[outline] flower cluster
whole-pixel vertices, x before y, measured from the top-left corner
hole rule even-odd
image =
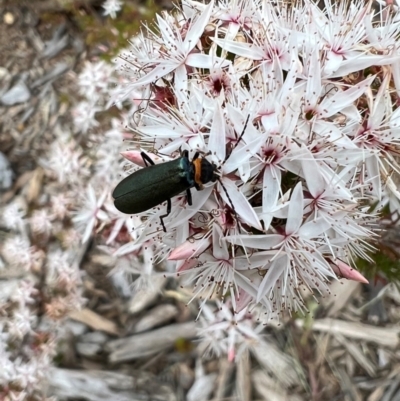
[[[184,274],[185,283],[194,286],[194,294],[205,301],[215,294],[231,298],[236,311],[255,304],[261,305],[268,319],[276,317],[283,310],[295,311],[305,309],[301,293],[303,287],[324,295],[329,294],[329,280],[342,276],[363,280],[349,268],[359,258],[368,259],[378,210],[388,203],[393,210],[399,207],[399,194],[391,178],[399,171],[396,161],[400,136],[398,98],[400,86],[399,14],[373,10],[364,1],[326,2],[324,9],[309,1],[287,4],[251,0],[198,2],[187,0],[177,13],[158,15],[155,29],[147,28],[133,40],[130,50],[121,56],[120,73],[127,82],[116,95],[142,102],[131,123],[135,134],[135,148],[122,154],[129,160],[142,167],[140,151],[147,151],[156,164],[181,157],[182,151],[188,151],[190,160],[197,151],[215,166],[218,179],[200,191],[192,190],[192,205],[188,203],[184,194],[172,198],[172,212],[164,219],[165,233],[159,219],[167,212],[165,203],[135,216],[131,243],[123,247],[127,253],[141,246],[153,253],[152,262],[166,258],[177,261],[177,271]],[[370,203],[375,202],[376,208],[371,212]]]
[[[224,304],[217,301],[217,309],[212,309],[209,305],[205,305],[203,309],[203,313],[200,318],[200,324],[199,335],[201,339],[199,346],[200,354],[220,357],[225,354],[230,362],[235,361],[237,365],[248,359],[249,353],[257,360],[260,365],[279,381],[284,383],[287,386],[293,385],[298,379],[294,367],[294,361],[287,355],[282,354],[265,335],[263,325],[257,324],[255,315],[247,311],[243,310],[237,314],[233,313],[229,301]]]
[[[22,201],[15,200],[3,209],[1,224],[8,228],[7,236],[0,248],[0,256],[6,263],[1,268],[3,274],[8,275],[13,279],[5,280],[1,288],[0,307],[0,399],[21,400],[35,399],[44,394],[43,390],[56,352],[57,340],[57,329],[62,319],[66,317],[71,310],[79,309],[83,303],[81,295],[81,280],[79,268],[76,263],[71,263],[71,259],[75,256],[73,251],[58,250],[53,252],[48,252],[46,246],[55,247],[56,243],[55,238],[61,231],[57,231],[66,212],[59,201],[65,197],[53,197],[54,201],[53,208],[42,207],[33,211],[31,217],[27,216],[27,208]]]

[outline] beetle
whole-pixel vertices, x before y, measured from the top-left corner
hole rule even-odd
[[[159,164],[155,164],[153,160],[144,152],[141,152],[141,156],[146,166],[125,178],[117,185],[112,194],[115,207],[123,213],[130,214],[135,214],[143,212],[167,201],[167,213],[159,217],[164,231],[166,230],[163,219],[169,215],[171,211],[171,198],[185,191],[189,206],[192,206],[192,198],[190,189],[194,187],[198,190],[203,189],[204,185],[210,182],[214,182],[219,179],[218,168],[214,163],[208,161],[205,157],[201,157],[199,152],[196,152],[192,160],[189,160],[189,152],[185,149],[179,158]],[[241,134],[232,151],[237,145],[243,136],[246,129],[249,118],[248,116]],[[225,188],[223,188],[230,201],[229,196]]]
[[[192,199],[190,189],[194,187],[198,190],[203,189],[203,185],[211,182],[215,182],[218,178],[216,165],[211,163],[197,152],[190,162],[187,149],[182,154],[180,158],[156,165],[151,158],[144,152],[140,152],[146,167],[139,170],[133,173],[121,181],[114,190],[112,195],[114,199],[115,207],[120,211],[127,214],[134,214],[142,212],[167,201],[167,213],[159,217],[164,231],[166,231],[163,219],[169,215],[171,211],[171,198],[185,191],[186,191],[187,201],[190,206],[192,205]]]

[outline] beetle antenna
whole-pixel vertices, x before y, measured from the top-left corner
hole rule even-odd
[[[233,212],[234,213],[238,228],[239,232],[240,234],[241,232],[240,225],[238,216],[235,209],[233,205],[233,203],[230,197],[228,192],[223,184],[221,180],[218,179],[218,180],[222,187],[229,201],[231,208]]]
[[[250,115],[249,113],[248,115],[244,125],[241,133],[237,141],[229,155],[226,156],[222,164],[222,165],[226,162],[238,145],[244,134],[246,130],[249,121]],[[230,204],[232,210],[235,216],[235,218],[237,222],[239,233],[241,233],[239,220],[235,209],[233,205],[233,203],[228,193],[228,192],[220,179],[218,177],[218,180],[220,183],[227,197]]]
[[[236,143],[233,147],[229,155],[226,155],[224,160],[222,164],[224,164],[230,156],[232,153],[236,148],[244,135],[246,129],[249,121],[250,115],[249,113],[248,115],[244,125],[243,129]]]

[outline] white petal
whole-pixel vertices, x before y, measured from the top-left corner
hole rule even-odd
[[[321,103],[319,109],[324,110],[319,117],[325,118],[329,117],[337,113],[342,109],[350,105],[362,95],[371,84],[375,78],[375,76],[372,76],[355,85],[349,89],[345,91],[339,91],[335,93],[332,97],[325,97]]]
[[[136,242],[131,241],[121,246],[117,251],[113,253],[113,256],[122,256],[133,252],[136,251],[142,247],[142,244],[139,244]]]
[[[168,228],[172,228],[177,227],[186,221],[188,221],[193,215],[197,213],[207,200],[210,196],[213,189],[213,185],[209,187],[207,187],[200,191],[192,191],[192,206],[187,205],[184,209],[183,208],[176,217],[166,224]]]
[[[227,248],[227,244],[224,238],[224,236],[221,227],[217,224],[213,224],[213,236],[212,234],[213,240],[213,256],[218,260],[229,260],[229,253]]]
[[[219,183],[219,188],[221,196],[228,205],[232,206],[239,217],[248,224],[262,231],[262,226],[253,208],[250,204],[247,199],[235,184],[229,179],[222,179],[222,183]],[[230,200],[227,197],[225,192],[223,188],[220,188],[222,184],[227,192],[229,194]]]
[[[331,224],[324,219],[322,218],[318,218],[318,219],[311,221],[308,222],[302,225],[299,230],[298,233],[299,236],[306,239],[316,238],[317,237],[326,231],[331,227]]]
[[[174,244],[176,247],[176,244],[180,244],[184,243],[188,239],[190,235],[189,230],[189,222],[188,220],[187,224],[183,224],[179,225],[176,231],[175,238],[175,244]]]
[[[92,206],[97,208],[97,200],[95,191],[92,185],[89,184],[87,191],[88,197],[89,202]]]
[[[162,138],[173,139],[188,135],[190,135],[189,131],[185,130],[185,132],[182,128],[172,129],[172,127],[167,125],[162,125],[156,124],[158,125],[150,125],[146,126],[144,125],[140,127],[140,132],[143,134],[152,138]],[[164,148],[162,152],[167,153]]]
[[[285,106],[289,106],[290,103],[293,103],[294,96],[296,83],[298,79],[299,72],[301,68],[301,64],[298,58],[296,50],[293,50],[291,56],[291,64],[289,70],[287,71],[287,75],[285,80],[283,83],[279,99],[280,103]],[[295,108],[291,107],[292,114]]]
[[[94,227],[95,221],[95,220],[93,217],[87,224],[82,237],[82,243],[86,243],[90,238]]]
[[[306,82],[306,98],[309,103],[310,107],[315,107],[317,104],[322,90],[321,75],[321,68],[319,50],[316,45],[310,56],[309,60],[307,60],[309,65],[308,78]]]
[[[210,21],[210,17],[215,1],[211,0],[200,16],[190,27],[186,34],[185,39],[183,44],[186,54],[188,53],[196,46],[199,39],[202,35],[206,26]]]
[[[235,132],[238,136],[242,135],[243,128],[246,121],[249,116],[248,123],[244,134],[242,139],[244,143],[248,143],[260,136],[260,133],[257,128],[253,126],[252,121],[252,115],[244,115],[243,110],[239,108],[232,106],[229,102],[226,105],[228,115],[230,120],[233,124]]]
[[[341,65],[339,69],[331,74],[330,78],[342,77],[354,72],[357,71],[363,70],[369,67],[379,65],[386,65],[391,64],[398,61],[400,56],[396,55],[395,56],[379,55],[366,55],[361,52],[359,57],[352,57],[348,60],[344,60]]]
[[[229,40],[214,38],[213,37],[213,41],[217,44],[223,49],[227,51],[246,58],[253,60],[263,60],[264,52],[257,46],[245,43]]]
[[[281,235],[277,234],[267,234],[265,235],[244,235],[230,236],[226,237],[226,240],[234,244],[239,245],[244,247],[248,247],[256,249],[269,250],[274,248],[281,244],[284,241],[285,237]]]
[[[223,166],[223,170],[224,174],[228,174],[233,171],[237,169],[242,164],[250,159],[252,155],[256,154],[260,149],[262,144],[265,143],[265,135],[260,135],[259,137],[244,146],[236,147],[230,155]]]
[[[188,84],[188,80],[186,66],[182,64],[175,69],[174,75],[174,79],[175,93],[176,93],[178,98],[177,101],[182,100],[178,97],[182,96],[184,100],[187,100],[185,95],[187,92]]]
[[[386,112],[387,112],[386,108],[386,104],[387,100],[386,97],[388,93],[388,84],[392,74],[387,74],[381,84],[377,94],[376,94],[374,103],[372,107],[370,107],[372,110],[368,119],[368,126],[374,128],[380,126],[385,117]]]
[[[320,172],[320,168],[318,164],[315,160],[311,152],[303,145],[303,151],[305,155],[304,159],[302,161],[302,166],[304,175],[307,183],[307,187],[313,197],[316,198],[320,196],[326,188],[326,184],[324,179]]]
[[[133,88],[139,86],[143,86],[156,81],[162,77],[166,75],[171,72],[179,66],[180,62],[167,61],[169,62],[161,63],[158,65],[145,75],[137,80],[136,82],[130,83],[130,87]]]
[[[382,195],[382,189],[380,177],[380,173],[378,161],[378,158],[374,156],[370,157],[368,157],[365,161],[366,166],[368,174],[368,182],[372,183],[372,190],[373,194],[377,197],[378,200],[380,200]]]
[[[278,119],[278,114],[275,112],[267,114],[266,116],[265,114],[261,116],[261,121],[267,133],[274,133],[278,130],[280,125]]]
[[[210,55],[198,53],[192,53],[187,56],[185,63],[186,65],[197,68],[211,69],[216,68],[221,68],[228,67],[231,63],[231,61],[218,57]]]
[[[276,205],[278,198],[281,185],[281,173],[280,169],[274,167],[274,166],[264,168],[263,187],[262,210],[263,214],[264,213],[271,211]]]
[[[284,267],[287,262],[287,257],[286,255],[276,260],[270,265],[268,270],[263,279],[259,287],[257,295],[257,303],[264,297],[268,297],[269,293],[274,287],[277,281],[281,276],[284,271]]]
[[[352,120],[356,122],[361,122],[362,119],[361,118],[360,112],[357,108],[355,104],[352,104],[347,107],[343,108],[341,111],[341,113],[345,115],[350,122]]]
[[[297,231],[301,225],[303,218],[303,192],[301,182],[299,182],[294,189],[290,201],[288,211],[288,216],[285,231],[287,235],[291,235],[297,232]]]
[[[314,125],[314,131],[319,135],[328,141],[328,143],[334,143],[336,146],[345,148],[346,149],[358,149],[357,145],[353,143],[353,141],[339,128],[335,126],[331,123],[323,120],[318,120]],[[343,112],[343,110],[340,111]]]
[[[223,116],[221,107],[216,101],[215,103],[214,113],[208,144],[208,148],[211,153],[213,161],[214,161],[218,164],[220,164],[224,161],[226,152],[226,133],[225,120]]]
[[[125,218],[120,218],[116,220],[113,226],[110,234],[106,242],[107,246],[108,245],[113,242],[119,233],[123,226],[125,222]]]
[[[247,270],[254,269],[258,267],[264,266],[273,254],[275,254],[275,251],[270,252],[266,251],[264,252],[258,252],[253,254],[249,257],[245,256],[240,256],[235,258],[235,269],[240,270]]]
[[[162,41],[165,45],[167,49],[171,49],[172,48],[176,45],[177,41],[173,32],[169,24],[158,14],[156,14],[157,23],[159,28],[159,31],[162,37]]]
[[[256,287],[252,282],[251,280],[241,273],[237,271],[235,271],[235,280],[238,286],[242,289],[253,298],[257,297],[256,296],[257,290],[256,292]]]
[[[258,212],[259,219],[263,221],[264,223],[264,230],[268,230],[270,227],[273,217],[274,217],[272,213],[269,212],[265,213]]]
[[[251,174],[251,168],[250,163],[248,160],[244,160],[242,164],[238,167],[238,173],[237,175],[239,176],[243,183],[246,183],[248,180]]]
[[[329,51],[325,54],[327,54],[325,64],[323,69],[324,77],[328,77],[339,68],[343,60],[343,55],[338,54],[332,51]]]

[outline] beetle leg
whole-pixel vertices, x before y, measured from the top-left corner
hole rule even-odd
[[[187,202],[189,206],[192,206],[192,197],[190,189],[187,189],[186,192]]]
[[[144,152],[141,152],[141,155],[144,162],[147,168],[149,165],[148,166],[147,161],[150,165],[154,165],[155,164],[153,160]]]
[[[196,152],[192,160],[192,162],[198,158],[200,153],[198,152]]]
[[[172,205],[171,204],[171,199],[168,199],[167,202],[167,213],[161,216],[160,217],[161,224],[163,228],[163,231],[166,232],[165,224],[163,219],[168,216],[171,212]]]

